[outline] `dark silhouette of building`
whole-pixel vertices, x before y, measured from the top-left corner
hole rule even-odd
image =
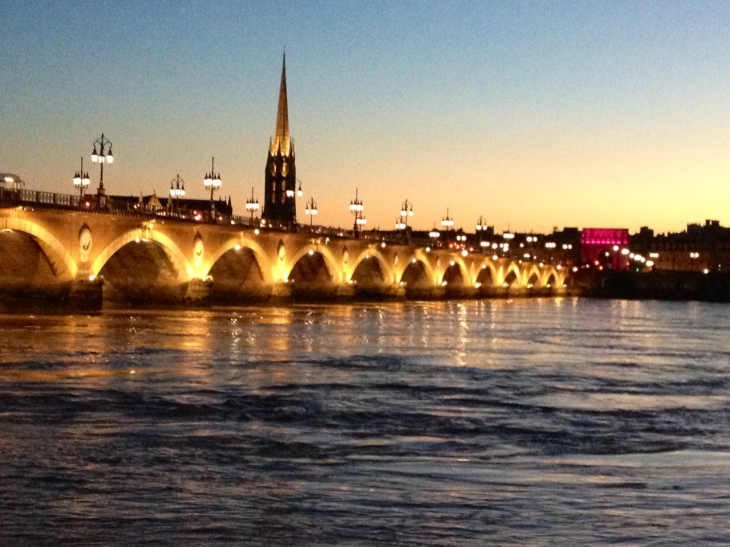
[[[262,219],[275,224],[279,223],[292,224],[296,223],[296,175],[294,147],[290,137],[288,115],[285,61],[284,56],[281,79],[275,136],[270,144],[265,173],[265,192]]]
[[[647,250],[655,270],[691,271],[708,272],[722,272],[730,270],[730,228],[724,227],[716,220],[706,220],[705,225],[695,224],[688,224],[685,232],[661,234],[653,238]]]

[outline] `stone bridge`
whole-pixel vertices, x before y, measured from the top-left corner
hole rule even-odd
[[[216,224],[137,215],[95,213],[83,210],[15,206],[0,209],[0,295],[17,299],[54,297],[63,300],[100,304],[102,300],[133,302],[206,302],[229,303],[293,297],[298,298],[398,297],[421,298],[557,294],[563,291],[568,271],[557,266],[542,266],[461,251],[376,239],[372,235],[301,226],[295,231],[268,230],[231,220]]]

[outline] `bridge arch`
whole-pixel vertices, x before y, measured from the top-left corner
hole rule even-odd
[[[539,288],[543,286],[543,277],[542,273],[538,267],[533,264],[527,268],[523,275],[523,285],[529,288]]]
[[[551,267],[546,274],[546,278],[550,278],[551,275],[554,276],[555,284],[551,286],[555,288],[560,288],[564,287],[570,274],[569,268],[562,267],[562,268]]]
[[[418,251],[404,264],[398,280],[399,284],[416,284],[421,285],[418,281],[420,278],[420,273],[422,270],[425,284],[429,288],[434,288],[437,284],[437,275],[428,258],[428,255],[422,251]]]
[[[439,280],[439,284],[446,286],[456,283],[458,285],[457,278],[461,281],[460,286],[466,286],[470,285],[471,277],[465,263],[461,257],[452,257],[447,263]]]
[[[287,263],[283,270],[283,276],[284,280],[288,280],[298,262],[306,255],[312,255],[317,254],[321,255],[333,283],[336,284],[342,284],[344,275],[338,261],[335,257],[330,249],[324,245],[308,243],[298,250]]]
[[[202,270],[206,278],[220,258],[229,251],[239,248],[244,249],[248,249],[252,252],[260,270],[265,284],[270,285],[275,281],[274,268],[274,264],[265,251],[257,242],[243,237],[233,238],[219,246],[204,265]]]
[[[480,266],[475,275],[474,283],[476,287],[477,283],[481,287],[485,287],[496,286],[498,281],[498,270],[492,261],[485,261]]]
[[[56,269],[55,273],[59,282],[63,282],[70,281],[76,278],[78,271],[78,266],[66,248],[57,240],[53,234],[40,224],[37,224],[25,219],[21,219],[14,217],[7,217],[2,220],[2,225],[3,229],[16,231],[28,234],[34,239]]]
[[[146,230],[138,228],[125,233],[108,244],[97,257],[92,264],[90,273],[98,276],[102,269],[112,256],[127,244],[137,241],[152,241],[159,245],[165,253],[176,271],[178,280],[182,282],[186,282],[195,277],[195,271],[181,250],[169,237],[154,229]]]
[[[428,253],[423,249],[418,249],[414,254],[413,258],[417,261],[422,263],[424,267],[426,274],[430,280],[431,284],[435,286],[437,284],[436,273],[429,259],[430,253]]]
[[[372,258],[376,259],[382,271],[385,285],[394,284],[396,281],[396,274],[386,258],[376,249],[365,249],[358,255],[353,263],[351,271],[349,275],[351,277],[346,281],[351,281],[361,263],[365,260]]]
[[[517,263],[512,262],[507,265],[506,270],[502,269],[502,276],[500,280],[500,285],[504,286],[506,282],[508,288],[511,287],[518,288],[522,287],[522,274]]]

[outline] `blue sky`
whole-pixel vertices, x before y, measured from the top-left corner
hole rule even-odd
[[[370,227],[390,228],[404,199],[414,202],[414,226],[428,229],[449,210],[457,225],[471,230],[480,214],[499,229],[547,231],[557,226],[682,229],[686,223],[713,218],[730,225],[730,115],[730,2],[616,1],[544,2],[337,2],[129,1],[116,3],[0,0],[0,52],[0,170],[20,173],[32,188],[73,193],[71,179],[83,154],[95,185],[99,170],[88,160],[93,141],[103,132],[113,141],[116,162],[105,171],[105,184],[111,194],[166,193],[170,180],[179,172],[191,197],[205,197],[202,180],[213,155],[223,180],[222,191],[242,214],[252,186],[260,199],[267,146],[274,131],[282,51],[286,48],[291,133],[297,150],[297,173],[308,197],[317,199],[322,224],[350,226],[348,205],[358,187]]]

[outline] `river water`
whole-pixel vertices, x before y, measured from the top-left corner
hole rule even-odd
[[[0,545],[614,545],[728,545],[730,537],[730,306],[717,304],[564,299],[229,308],[204,311],[105,311],[97,315],[0,315]]]

